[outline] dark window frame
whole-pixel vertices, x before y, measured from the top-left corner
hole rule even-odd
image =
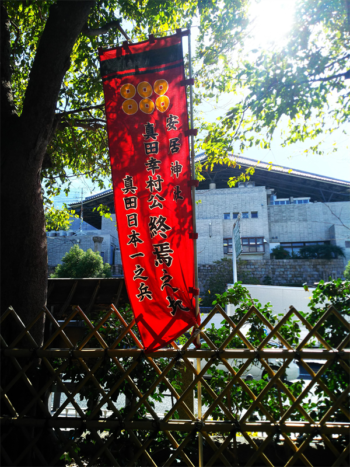
[[[265,248],[264,237],[242,237],[241,239],[242,249],[242,253],[247,253],[245,254],[254,253],[263,253],[265,252]]]
[[[301,248],[305,246],[320,245],[329,245],[331,241],[312,241],[304,242],[300,241],[302,242],[282,242],[280,243],[281,247],[282,247],[291,254],[293,253],[298,254],[300,249]]]
[[[228,237],[223,239],[223,250],[225,255],[234,253],[233,252],[232,243],[232,237]]]

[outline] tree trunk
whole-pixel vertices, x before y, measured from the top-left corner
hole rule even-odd
[[[8,162],[4,176],[1,183],[2,195],[2,230],[1,234],[2,250],[1,267],[2,295],[1,299],[2,311],[6,310],[8,306],[12,306],[24,323],[28,324],[46,303],[47,271],[47,254],[45,224],[41,191],[40,170],[37,164],[30,164],[28,160],[26,143],[21,136],[25,135],[20,124],[14,125],[11,130],[13,137],[11,147],[11,158]],[[35,342],[40,346],[42,337],[42,324],[38,324],[33,330]],[[5,328],[8,345],[16,335],[16,329],[9,336],[6,324]],[[4,323],[12,323],[10,316]]]
[[[41,191],[40,166],[31,162],[26,144],[26,129],[22,127],[21,120],[17,117],[3,134],[3,146],[2,150],[3,164],[1,187],[2,218],[1,235],[2,248],[1,267],[1,283],[2,292],[1,301],[2,313],[11,305],[25,324],[29,324],[46,302],[47,266],[47,258],[45,224]],[[14,461],[35,435],[34,428],[29,428],[25,434],[19,430],[9,430],[4,447],[11,460]],[[21,379],[6,394],[19,414],[33,398]],[[18,334],[19,328],[12,316],[8,316],[1,329],[1,333],[8,346]],[[9,358],[1,358],[2,383],[4,388],[13,379],[17,372]],[[38,347],[42,344],[44,320],[40,319],[30,331]],[[40,363],[37,359],[32,361],[32,365],[27,374],[35,387],[39,387],[35,371]],[[37,465],[37,461],[31,451],[21,461],[20,465]],[[1,410],[1,416],[14,416],[3,403]],[[26,415],[33,418],[38,414],[35,405]],[[24,339],[15,347],[27,347],[30,343]],[[24,367],[28,362],[19,358],[19,364]],[[2,459],[2,465],[9,465]],[[2,432],[6,434],[6,427]]]
[[[1,180],[1,205],[2,211],[1,240],[2,246],[1,269],[1,315],[11,305],[25,324],[30,323],[46,303],[47,281],[47,249],[40,174],[47,147],[53,137],[55,112],[58,95],[64,75],[69,67],[72,49],[87,19],[94,2],[82,1],[61,1],[51,7],[50,14],[38,46],[27,88],[21,116],[18,116],[12,99],[11,78],[9,20],[3,3],[1,7]],[[20,455],[28,440],[20,430],[10,431],[10,435],[6,438],[6,451],[14,461]],[[21,380],[10,391],[10,399],[18,414],[28,403],[32,397]],[[9,316],[2,327],[2,335],[9,346],[19,331],[14,321]],[[14,376],[15,372],[10,360],[1,359],[2,383],[5,387]],[[38,346],[42,345],[44,321],[40,319],[31,332]],[[20,465],[38,465],[31,452],[20,461]],[[39,362],[33,361],[31,380],[36,385],[35,368]],[[1,414],[12,416],[6,404],[2,404]],[[18,346],[28,346],[27,342],[23,341]],[[36,416],[34,407],[29,416]]]

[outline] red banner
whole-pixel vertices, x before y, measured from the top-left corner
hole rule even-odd
[[[195,324],[200,318],[195,316],[192,205],[186,93],[181,34],[134,44],[125,44],[118,48],[100,51],[100,63],[104,89],[116,216],[125,280],[134,314],[145,349],[149,351],[166,346]]]

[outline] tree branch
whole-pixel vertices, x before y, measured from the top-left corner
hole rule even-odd
[[[13,116],[17,115],[12,93],[11,78],[12,75],[10,57],[11,52],[10,37],[10,25],[11,21],[3,3],[1,6],[1,111],[3,124],[10,123],[5,121]]]
[[[62,130],[65,128],[70,128],[77,127],[93,131],[96,131],[101,128],[105,128],[106,123],[104,120],[100,119],[86,119],[82,120],[65,120],[59,121],[57,126],[57,130]]]
[[[326,81],[331,81],[331,80],[339,78],[344,77],[344,79],[350,79],[350,69],[343,73],[341,73],[327,77],[310,80],[311,82]]]
[[[106,104],[101,104],[99,105],[93,106],[80,108],[75,110],[69,111],[65,111],[61,113],[57,113],[56,116],[59,117],[72,114],[74,113],[78,113],[95,109],[103,109],[105,105]]]
[[[331,67],[349,58],[350,56],[350,54],[348,54],[344,56],[339,58],[336,60],[335,60],[324,67],[326,69]],[[349,1],[350,3],[350,0]]]
[[[53,126],[58,95],[64,75],[70,66],[70,58],[73,47],[86,21],[95,2],[82,0],[77,2],[60,1],[50,5],[50,12],[36,52],[23,104],[23,110],[20,118],[26,131],[24,137],[28,138],[28,147],[33,149],[32,153],[36,160],[41,165],[47,146],[53,135]]]
[[[340,222],[343,227],[349,230],[350,230],[350,227],[349,227],[346,225],[344,223],[338,215],[334,213],[334,212],[328,204],[324,203],[321,203],[327,206],[327,207],[335,218]]]
[[[83,26],[82,34],[89,37],[95,37],[101,35],[106,34],[110,29],[117,28],[125,38],[125,39],[129,41],[130,39],[121,26],[119,20],[115,20],[117,21],[112,21],[97,29],[88,28],[87,23]]]

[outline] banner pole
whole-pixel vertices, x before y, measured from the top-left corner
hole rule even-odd
[[[194,139],[194,135],[190,135],[190,142],[191,166],[192,176],[192,180],[195,180],[195,160]],[[196,195],[195,193],[196,187],[192,185],[191,189],[192,195],[193,217],[193,232],[197,233],[196,224]],[[194,238],[194,261],[195,283],[195,288],[198,289],[198,271],[197,248],[197,240]],[[202,434],[200,431],[198,434],[199,467],[203,467],[203,439]],[[202,419],[202,406],[201,383],[199,380],[197,384],[198,402],[198,419]],[[191,44],[191,30],[189,27],[188,42],[189,64],[189,78],[192,79],[192,67]],[[193,105],[193,94],[192,83],[190,86],[190,121],[191,129],[194,128]],[[196,317],[199,315],[199,297],[197,294],[195,297]],[[197,373],[200,373],[201,369],[201,363],[200,358],[196,358],[197,368]],[[198,334],[196,338],[199,344],[200,340],[200,334]]]

